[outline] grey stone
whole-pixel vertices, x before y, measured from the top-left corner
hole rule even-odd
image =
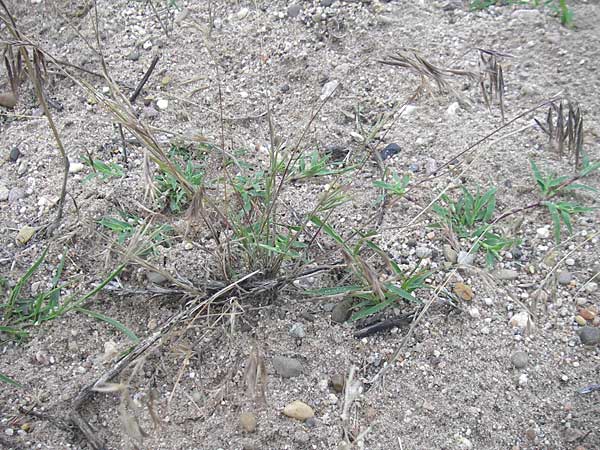
[[[474,260],[474,255],[464,251],[460,251],[458,254],[457,259],[458,264],[463,265],[472,265]]]
[[[444,245],[443,246],[443,254],[447,261],[451,262],[452,263],[456,263],[458,258],[458,255],[456,251],[452,249],[451,245],[446,244]]]
[[[302,323],[294,323],[291,327],[289,331],[290,335],[295,338],[300,339],[304,338],[306,334]]]
[[[13,204],[22,199],[26,197],[26,192],[24,189],[18,188],[13,188],[9,190],[8,199],[8,203]]]
[[[328,7],[332,5],[334,1],[335,0],[321,0],[320,2],[320,6],[324,7]]]
[[[300,361],[296,359],[287,357],[279,356],[275,356],[273,359],[273,366],[277,374],[285,378],[290,378],[298,376],[303,372],[303,367]]]
[[[0,201],[7,201],[9,198],[9,191],[7,187],[3,184],[0,184]]]
[[[21,154],[21,153],[18,147],[13,147],[10,152],[9,155],[9,160],[12,162],[16,162]]]
[[[557,282],[562,285],[567,285],[572,281],[573,277],[572,273],[567,271],[559,271],[557,275]]]
[[[418,248],[417,246],[415,253],[418,258],[425,258],[431,256],[432,252],[433,251],[429,248],[424,246],[419,246]]]
[[[168,279],[167,277],[160,273],[152,271],[153,272],[147,272],[146,275],[147,279],[152,283],[156,284],[160,284],[165,283]]]
[[[596,345],[600,343],[600,328],[589,326],[583,326],[579,331],[579,337],[582,344],[592,346]]]
[[[300,5],[296,4],[293,4],[289,6],[287,10],[287,14],[289,18],[296,18],[300,13],[302,9]]]
[[[497,279],[502,280],[514,280],[518,278],[518,272],[514,270],[508,269],[498,269],[494,274]]]
[[[512,354],[511,358],[511,362],[514,367],[518,369],[522,369],[526,367],[528,363],[528,356],[526,352],[521,351],[517,351]]]
[[[140,57],[140,52],[135,49],[129,53],[126,57],[127,60],[134,61],[138,61]]]
[[[351,299],[347,299],[339,303],[333,308],[331,316],[331,321],[338,323],[342,323],[346,321],[350,316],[350,311],[353,303]]]

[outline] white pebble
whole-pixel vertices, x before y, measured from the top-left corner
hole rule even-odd
[[[518,382],[519,386],[523,386],[527,385],[528,379],[528,378],[527,374],[521,374],[519,377]]]
[[[545,227],[541,227],[536,230],[537,235],[539,238],[546,239],[550,237],[550,231],[549,229]]]
[[[574,266],[575,264],[575,260],[572,258],[568,258],[565,260],[565,264],[568,266]]]
[[[168,104],[169,104],[168,100],[164,99],[158,99],[156,103],[157,107],[161,110],[164,110],[168,108]]]
[[[80,172],[84,169],[85,165],[84,164],[75,162],[76,163],[70,163],[69,168],[69,172],[70,174],[74,174]]]

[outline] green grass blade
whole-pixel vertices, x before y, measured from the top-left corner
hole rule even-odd
[[[0,382],[1,382],[15,386],[19,388],[23,388],[23,386],[19,383],[13,379],[1,373],[0,374]]]
[[[120,322],[116,320],[97,312],[93,311],[80,307],[76,307],[75,310],[76,311],[83,313],[101,321],[103,321],[107,323],[120,331],[124,334],[135,344],[139,343],[140,339],[135,335],[135,333]]]

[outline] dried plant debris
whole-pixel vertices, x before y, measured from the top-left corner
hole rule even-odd
[[[265,390],[267,382],[267,375],[264,360],[257,346],[254,345],[250,355],[246,364],[245,376],[244,377],[248,396],[250,400],[258,402],[262,404],[266,404],[266,394]]]
[[[503,101],[505,89],[504,83],[503,70],[502,66],[498,62],[498,58],[511,55],[502,54],[492,50],[478,49],[480,58],[479,57],[480,78],[479,82],[481,89],[482,95],[487,106],[490,110],[495,99],[499,106],[503,124],[505,121],[504,106]]]
[[[435,83],[439,92],[449,91],[458,96],[456,91],[452,87],[449,82],[450,78],[456,76],[464,76],[474,80],[478,80],[478,74],[472,71],[466,70],[441,67],[435,65],[423,57],[416,50],[404,49],[392,55],[388,55],[385,59],[378,61],[383,64],[395,66],[408,69],[416,75],[420,76],[421,82],[419,90],[424,91],[430,84]]]
[[[574,166],[576,170],[580,165],[581,156],[583,145],[583,115],[579,106],[576,102],[562,100],[558,103],[552,102],[548,110],[544,124],[538,118],[534,119],[538,126],[549,136],[549,144],[557,149],[558,155],[561,159],[566,154],[570,157],[574,157]]]

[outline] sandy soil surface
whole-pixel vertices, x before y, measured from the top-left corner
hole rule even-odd
[[[422,212],[446,187],[455,198],[462,184],[471,189],[497,187],[497,214],[532,203],[538,198],[528,159],[533,158],[544,171],[571,175],[574,163],[569,155],[560,156],[534,119],[544,122],[548,107],[526,112],[557,94],[578,104],[584,117],[584,149],[593,161],[600,159],[600,5],[594,1],[568,1],[574,13],[573,27],[563,27],[552,10],[505,5],[474,12],[462,1],[209,0],[204,1],[97,1],[98,38],[108,71],[126,97],[130,96],[157,54],[160,60],[132,109],[166,149],[171,142],[216,143],[257,171],[269,168],[269,110],[278,141],[349,162],[394,143],[401,150],[382,162],[388,170],[408,175],[417,188],[379,214],[379,192],[372,183],[382,176],[375,158],[343,178],[350,201],[334,211],[328,221],[347,237],[355,228],[376,230],[374,241],[408,272],[418,264],[432,271],[428,283],[449,289],[415,293],[428,308],[412,330],[409,319],[384,332],[356,338],[355,332],[371,322],[340,321],[343,298],[314,299],[303,290],[337,286],[341,275],[322,271],[283,286],[278,295],[233,296],[198,317],[182,320],[138,361],[113,378],[110,392],[94,393],[79,410],[106,449],[589,449],[600,449],[600,365],[599,328],[600,216],[596,210],[573,217],[573,234],[556,246],[547,209],[533,208],[500,224],[522,241],[517,247],[503,251],[494,269],[487,268],[483,253],[459,268],[444,231],[430,227],[435,216]],[[61,156],[30,82],[23,82],[15,109],[0,108],[0,269],[4,304],[19,280],[48,247],[48,254],[22,290],[23,299],[52,288],[52,278],[63,260],[61,298],[90,291],[123,261],[114,234],[98,221],[128,211],[131,224],[155,222],[172,227],[166,240],[146,260],[204,293],[220,277],[214,243],[205,227],[190,227],[184,212],[172,212],[147,196],[143,147],[125,130],[129,161],[122,160],[122,139],[114,117],[85,85],[110,98],[117,95],[99,75],[102,70],[94,27],[96,10],[85,0],[6,1],[22,33],[55,58],[87,70],[49,63],[44,90],[71,163],[64,220],[51,238],[39,231],[23,245],[15,240],[26,225],[38,230],[54,218],[61,184]],[[22,389],[0,384],[0,447],[4,449],[93,449],[67,418],[78,393],[108,370],[134,345],[125,333],[89,314],[76,311],[27,328],[30,335],[19,342],[0,332],[0,372],[24,385]],[[84,303],[86,309],[118,321],[142,339],[154,334],[184,308],[191,297],[153,292],[177,287],[142,265],[130,264],[110,287]],[[497,101],[488,109],[476,80],[458,73],[448,76],[442,90],[408,69],[379,62],[409,48],[439,67],[479,72],[479,48],[496,52],[503,69],[505,122],[518,118],[474,149],[461,153],[503,124]],[[282,193],[280,210],[290,221],[307,214],[334,182],[332,175],[289,182]],[[336,264],[342,255],[330,239],[320,236],[313,264]],[[121,166],[122,176],[95,177],[85,160],[89,157]],[[315,416],[301,421],[282,413],[295,400],[311,407]],[[210,175],[218,176],[221,165],[205,143],[199,160]],[[423,310],[400,302],[374,319],[392,319]],[[597,192],[579,191],[565,199],[598,207]],[[449,300],[456,282],[468,287],[473,294]],[[385,114],[391,114],[383,128],[365,143],[365,138]],[[453,251],[469,251],[468,242],[458,241]],[[595,173],[585,182],[598,189],[600,180]],[[10,40],[5,24],[0,26],[2,41]],[[211,190],[215,202],[222,202],[220,190]],[[440,169],[453,159],[451,172]],[[7,72],[0,78],[8,92]]]

